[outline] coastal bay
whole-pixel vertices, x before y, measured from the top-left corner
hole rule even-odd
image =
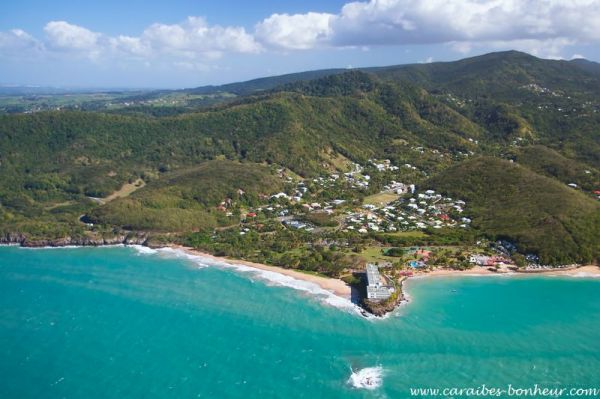
[[[1,371],[6,377],[0,385],[0,396],[22,398],[75,396],[92,398],[177,397],[374,397],[410,397],[410,387],[475,386],[479,385],[528,387],[532,379],[551,387],[595,386],[600,383],[596,371],[600,366],[600,348],[595,336],[600,320],[600,306],[596,300],[600,279],[563,276],[467,277],[411,278],[405,287],[412,301],[385,319],[365,318],[346,306],[333,307],[321,291],[291,290],[256,273],[222,266],[223,262],[169,250],[152,250],[141,247],[31,249],[4,247],[0,249],[0,313]],[[378,382],[375,386],[365,386],[366,375]]]
[[[210,259],[219,262],[225,262],[231,265],[242,265],[261,270],[268,271],[291,277],[295,279],[315,284],[324,289],[344,299],[350,299],[351,293],[350,287],[340,279],[326,277],[291,269],[287,269],[280,267],[262,264],[248,261],[215,256],[192,248],[178,245],[174,245],[170,247],[182,251],[192,255]]]

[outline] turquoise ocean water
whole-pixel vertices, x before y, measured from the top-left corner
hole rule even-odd
[[[600,279],[545,277],[459,277],[412,280],[407,287],[413,301],[385,320],[366,320],[347,307],[337,308],[325,302],[323,297],[281,286],[252,274],[221,267],[204,267],[199,263],[167,253],[144,253],[132,248],[27,249],[0,247],[0,398],[271,398],[410,397],[410,387],[453,387],[502,386],[600,387]],[[381,374],[381,385],[374,390],[355,388],[348,380],[353,371],[366,369]]]

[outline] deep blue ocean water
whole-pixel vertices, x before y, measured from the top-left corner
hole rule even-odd
[[[223,267],[201,267],[199,263],[167,253],[144,254],[133,248],[27,249],[0,247],[0,398],[275,398],[410,397],[410,387],[451,387],[504,386],[600,387],[600,279],[561,277],[462,277],[416,279],[407,284],[411,302],[385,320],[368,320],[346,308],[332,307],[321,297],[268,282],[258,276]],[[381,374],[381,386],[372,390],[354,387],[348,380],[352,373],[365,369]]]

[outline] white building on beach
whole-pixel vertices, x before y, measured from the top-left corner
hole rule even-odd
[[[394,288],[386,285],[382,283],[380,274],[377,265],[369,263],[366,267],[367,279],[367,298],[374,300],[384,300],[390,297],[394,290]]]

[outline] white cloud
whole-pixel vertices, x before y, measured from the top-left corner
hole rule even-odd
[[[154,23],[136,35],[108,35],[64,21],[49,21],[44,28],[45,38],[36,38],[19,29],[0,33],[0,57],[50,56],[59,57],[83,57],[91,60],[124,63],[132,60],[144,63],[175,65],[199,69],[224,55],[233,53],[254,54],[269,50],[308,50],[316,48],[343,48],[350,47],[367,50],[375,46],[445,44],[455,51],[466,55],[477,49],[518,49],[540,56],[555,58],[565,54],[568,47],[576,45],[587,46],[600,44],[600,0],[365,0],[346,3],[337,13],[274,14],[258,22],[251,33],[241,26],[210,25],[203,17],[190,17],[178,24]]]
[[[531,47],[551,41],[554,46],[558,44],[600,42],[600,0],[376,0],[352,2],[345,4],[338,14],[314,13],[290,15],[274,14],[256,25],[256,36],[264,43],[290,49],[307,49],[319,46],[374,46],[448,43],[460,53],[469,53],[475,44],[497,42],[521,44],[525,47]]]
[[[157,51],[178,54],[190,58],[200,55],[210,58],[214,58],[222,52],[255,53],[261,51],[261,45],[241,27],[224,27],[217,25],[209,26],[203,17],[190,17],[182,24],[167,25],[155,23],[145,30],[139,39],[148,46]]]
[[[21,29],[14,29],[7,32],[0,32],[0,55],[17,55],[27,53],[44,51],[42,43]]]
[[[133,37],[129,36],[119,35],[118,37],[110,38],[108,42],[111,51],[117,53],[135,57],[146,58],[152,55],[152,51],[151,47],[146,42],[142,41],[139,37]]]
[[[49,46],[57,50],[78,51],[85,51],[83,52],[95,51],[101,34],[93,32],[83,27],[63,21],[51,21],[43,28],[47,36]]]
[[[576,44],[575,40],[564,38],[552,38],[550,39],[533,39],[511,40],[484,41],[478,42],[468,42],[452,43],[451,46],[454,50],[463,54],[467,54],[474,50],[500,51],[507,50],[516,50],[525,52],[542,58],[553,59],[560,59],[564,58],[562,55],[565,48]]]
[[[257,24],[255,28],[256,37],[264,43],[272,47],[299,50],[312,48],[327,41],[330,37],[332,30],[330,24],[334,15],[325,13],[318,13],[310,12],[306,14],[297,14],[293,15],[283,14],[274,14]]]
[[[461,42],[453,42],[449,43],[451,48],[455,51],[460,53],[463,54],[467,54],[471,52],[473,48],[473,44],[469,42],[463,42],[465,41]]]
[[[0,32],[0,55],[35,49],[40,54],[57,57],[85,57],[95,61],[112,60],[116,59],[120,62],[129,59],[146,61],[151,60],[170,59],[173,65],[183,60],[191,60],[198,70],[201,63],[194,63],[194,60],[214,60],[219,58],[225,53],[256,53],[262,51],[262,46],[242,27],[210,25],[202,17],[189,17],[183,23],[169,25],[156,23],[149,26],[138,36],[121,35],[112,37],[65,21],[50,21],[44,26],[45,39],[41,41],[18,29],[6,32]]]

